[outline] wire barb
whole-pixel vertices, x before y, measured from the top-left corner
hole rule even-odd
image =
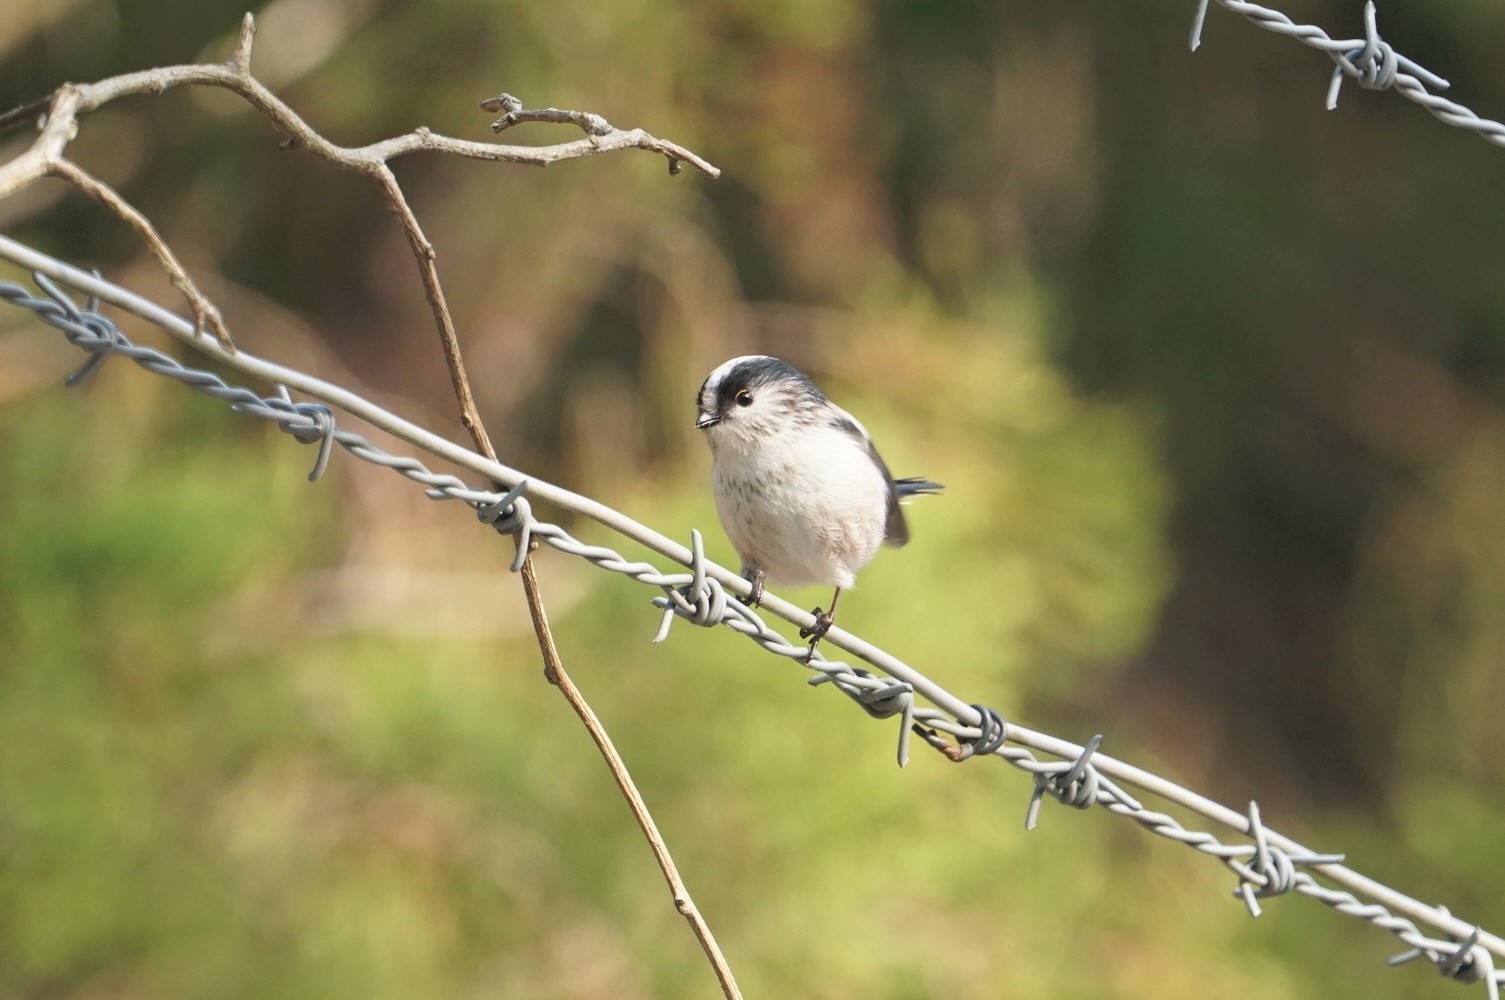
[[[1097,734],[1092,737],[1075,760],[1045,765],[1033,774],[1034,785],[1026,815],[1025,830],[1034,830],[1037,824],[1042,799],[1047,793],[1064,804],[1079,809],[1086,809],[1097,803],[1102,778],[1089,761],[1103,743],[1103,734]]]
[[[1257,900],[1286,893],[1296,886],[1297,865],[1339,864],[1345,860],[1342,854],[1312,854],[1292,855],[1270,844],[1256,802],[1251,801],[1247,813],[1250,835],[1254,843],[1252,861],[1246,864],[1229,858],[1228,863],[1240,877],[1234,894],[1242,898],[1253,917],[1260,917],[1262,910]]]
[[[319,443],[319,449],[314,465],[307,477],[309,482],[316,482],[321,478],[327,468],[335,441],[336,422],[333,411],[326,405],[314,401],[291,404],[291,411],[309,419],[307,425],[280,424],[281,428],[303,444]]]
[[[954,762],[960,763],[976,755],[991,756],[1002,748],[1008,737],[1008,724],[996,710],[978,703],[973,703],[970,707],[979,714],[975,737],[965,740],[958,738],[956,745],[941,748],[942,752]]]
[[[1198,0],[1189,39],[1189,48],[1194,53],[1199,49],[1209,4],[1209,0]]]
[[[1500,1000],[1501,974],[1495,969],[1493,958],[1489,950],[1480,945],[1481,929],[1476,925],[1463,940],[1436,941],[1424,939],[1409,950],[1386,960],[1388,965],[1399,966],[1423,957],[1435,963],[1441,976],[1466,984],[1484,981],[1489,1000]],[[1446,907],[1438,909],[1446,915]]]
[[[1393,89],[1444,123],[1474,132],[1492,144],[1505,147],[1505,123],[1480,117],[1474,111],[1435,92],[1449,89],[1449,81],[1401,54],[1379,36],[1375,3],[1369,0],[1364,9],[1365,36],[1361,39],[1334,39],[1318,26],[1295,23],[1285,13],[1242,0],[1215,0],[1221,6],[1240,15],[1260,28],[1292,38],[1327,55],[1335,65],[1326,96],[1326,108],[1334,110],[1344,78],[1353,79],[1360,87],[1376,90]],[[1199,48],[1210,0],[1197,0],[1189,43],[1193,52]]]
[[[38,300],[39,305],[50,308],[34,310],[40,315],[45,313],[58,320],[67,319],[75,335],[71,340],[90,355],[78,370],[63,379],[66,386],[73,387],[83,384],[101,367],[123,338],[113,323],[97,313],[97,300],[91,298],[85,311],[80,311],[70,296],[44,274],[32,272],[33,280],[51,301],[45,302]]]
[[[517,536],[516,554],[509,568],[512,573],[519,572],[533,546],[532,535],[535,523],[531,513],[531,506],[523,496],[528,486],[528,480],[523,479],[509,491],[494,500],[477,502],[475,506],[478,520],[491,526],[500,534]],[[430,491],[430,497],[436,499],[446,498],[442,492],[436,497],[434,491]]]
[[[665,641],[674,618],[679,615],[700,626],[709,627],[724,623],[728,612],[728,597],[720,582],[707,574],[706,568],[703,537],[697,528],[691,531],[691,550],[692,554],[690,579],[681,586],[664,585],[664,596],[653,599],[652,603],[663,610],[659,628],[652,641],[657,644]]]

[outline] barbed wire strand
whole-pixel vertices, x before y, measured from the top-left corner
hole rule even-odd
[[[1097,804],[1153,832],[1222,861],[1236,875],[1235,893],[1257,917],[1261,900],[1292,890],[1389,931],[1409,948],[1391,960],[1395,965],[1425,957],[1450,979],[1484,983],[1490,1000],[1498,1000],[1505,971],[1495,970],[1495,956],[1505,956],[1500,938],[1343,867],[1341,855],[1314,853],[1266,828],[1254,803],[1243,816],[1218,805],[1215,811],[1236,817],[1232,823],[1208,812],[1209,801],[1176,784],[1100,754],[1101,735],[1080,746],[1007,723],[997,712],[979,705],[964,705],[947,692],[945,706],[919,687],[944,690],[903,663],[904,677],[873,661],[888,677],[825,658],[785,639],[740,600],[727,594],[726,569],[706,560],[698,531],[683,559],[669,555],[690,572],[663,573],[650,563],[630,560],[610,548],[582,542],[557,525],[534,519],[528,496],[575,495],[484,460],[480,472],[502,482],[515,478],[508,493],[473,488],[455,476],[431,471],[416,458],[391,454],[361,436],[338,426],[330,402],[295,402],[287,388],[295,382],[336,389],[310,376],[237,352],[220,360],[245,373],[275,373],[276,395],[264,398],[248,388],[230,385],[214,373],[188,368],[162,352],[132,343],[97,309],[99,301],[134,301],[134,311],[212,355],[218,348],[196,335],[190,322],[109,283],[0,236],[0,255],[25,266],[18,256],[48,264],[33,274],[45,296],[35,296],[18,284],[0,283],[0,297],[55,327],[90,356],[70,383],[90,376],[110,354],[126,356],[141,367],[229,403],[236,412],[272,421],[300,442],[320,445],[309,479],[323,474],[335,445],[358,458],[391,469],[426,487],[431,499],[459,499],[500,532],[516,536],[520,555],[536,541],[662,590],[653,602],[663,613],[654,641],[663,641],[676,617],[704,626],[724,624],[812,672],[811,684],[831,683],[876,718],[901,717],[900,764],[905,763],[911,731],[956,762],[973,755],[997,756],[1031,775],[1035,784],[1026,813],[1027,827],[1035,827],[1044,795],[1083,810]],[[1216,820],[1251,838],[1248,844],[1226,844],[1208,832],[1188,829],[1173,817],[1146,808],[1114,781],[1114,777]],[[340,389],[327,395],[345,397],[395,427],[406,422],[351,393]],[[83,291],[90,299],[81,310],[51,279]],[[843,633],[840,648],[866,645]],[[1355,890],[1334,889],[1317,881],[1317,875]],[[1417,923],[1432,927],[1446,937],[1423,934]],[[480,457],[467,451],[464,466],[472,468]],[[938,707],[916,706],[918,692]],[[1036,749],[1062,759],[1046,761],[1035,756]]]
[[[1335,110],[1343,79],[1352,79],[1361,88],[1375,90],[1394,89],[1444,123],[1473,132],[1494,145],[1505,146],[1505,124],[1481,117],[1469,108],[1432,92],[1450,88],[1450,82],[1399,53],[1378,35],[1376,3],[1369,0],[1364,9],[1365,38],[1357,39],[1334,39],[1318,26],[1295,23],[1284,13],[1243,0],[1216,0],[1218,5],[1240,15],[1263,29],[1292,38],[1329,56],[1335,64],[1326,97],[1326,108]],[[1199,48],[1210,0],[1198,0],[1188,43],[1194,52]]]

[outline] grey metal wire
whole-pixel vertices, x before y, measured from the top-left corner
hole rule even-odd
[[[211,372],[191,369],[159,351],[132,343],[99,309],[93,297],[81,308],[44,274],[34,276],[45,295],[38,297],[16,283],[0,283],[0,299],[29,310],[90,355],[70,384],[89,376],[112,354],[128,358],[141,367],[229,403],[236,412],[270,421],[300,442],[320,445],[310,480],[321,476],[336,445],[358,458],[391,469],[423,486],[432,500],[461,500],[498,531],[518,536],[520,554],[534,540],[661,590],[652,603],[662,612],[654,642],[664,641],[676,618],[707,627],[723,625],[813,672],[809,684],[830,683],[877,719],[900,715],[899,763],[906,763],[911,732],[958,762],[973,755],[997,757],[1033,776],[1034,787],[1026,813],[1026,827],[1034,828],[1045,795],[1082,810],[1097,805],[1132,820],[1149,831],[1220,860],[1237,878],[1235,893],[1257,917],[1260,899],[1294,891],[1389,931],[1409,948],[1392,960],[1393,965],[1425,957],[1450,979],[1484,983],[1489,1000],[1498,1000],[1505,971],[1495,969],[1495,955],[1505,955],[1500,938],[1454,920],[1444,908],[1430,907],[1341,866],[1342,856],[1310,852],[1266,829],[1253,802],[1243,823],[1230,825],[1253,842],[1229,845],[1206,831],[1190,830],[1169,815],[1147,809],[1094,764],[1102,739],[1099,735],[1059,760],[1041,760],[1028,748],[1008,744],[1022,736],[1040,743],[1039,735],[1007,724],[996,712],[979,705],[968,706],[973,722],[950,708],[916,705],[914,684],[828,659],[784,638],[713,576],[698,530],[693,532],[685,572],[663,573],[651,563],[630,560],[610,548],[582,542],[557,525],[535,519],[527,495],[533,487],[525,478],[505,493],[471,487],[456,476],[434,473],[416,458],[393,455],[358,434],[338,427],[333,410],[324,403],[295,402],[283,385],[270,398],[230,384]],[[1319,883],[1316,874],[1373,887],[1391,906]],[[55,262],[54,274],[101,292],[114,287]],[[1415,921],[1394,911],[1396,900],[1424,922],[1458,935],[1441,939],[1422,932]],[[1175,783],[1121,766],[1159,794],[1181,789]],[[14,242],[0,238],[0,256],[13,256]],[[1167,796],[1182,803],[1201,799],[1189,793]]]
[[[1449,88],[1450,82],[1400,54],[1378,35],[1376,5],[1370,0],[1364,9],[1365,37],[1361,39],[1332,39],[1321,27],[1295,23],[1285,13],[1243,0],[1216,0],[1219,5],[1242,16],[1262,28],[1291,38],[1327,54],[1335,64],[1327,92],[1326,107],[1334,110],[1343,79],[1353,79],[1361,88],[1379,90],[1394,89],[1449,125],[1472,131],[1492,144],[1505,147],[1505,124],[1478,116],[1473,110],[1432,92]],[[1198,0],[1189,42],[1191,50],[1198,50],[1210,0]]]

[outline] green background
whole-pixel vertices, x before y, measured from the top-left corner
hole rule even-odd
[[[505,462],[603,500],[677,539],[701,527],[715,559],[734,560],[716,523],[690,400],[705,371],[736,353],[773,352],[804,368],[870,428],[895,472],[945,481],[948,494],[911,507],[912,545],[882,554],[842,604],[842,624],[1010,719],[1106,749],[1240,808],[1257,798],[1270,825],[1498,933],[1505,924],[1505,668],[1505,242],[1504,153],[1399,98],[1346,86],[1336,113],[1322,108],[1330,61],[1214,6],[1200,52],[1186,51],[1191,2],[971,3],[278,0],[260,9],[255,72],[333,141],[357,146],[422,126],[463,138],[489,138],[479,101],[505,89],[532,106],[576,107],[690,146],[726,171],[714,182],[637,151],[538,169],[413,155],[394,166],[433,242],[485,418]],[[594,749],[541,670],[506,541],[391,474],[342,457],[311,487],[312,449],[118,360],[76,392],[59,385],[81,359],[47,328],[10,310],[0,316],[0,997],[682,997],[715,995],[716,985]],[[621,748],[749,997],[1365,997],[1462,996],[1424,965],[1386,969],[1392,937],[1299,897],[1274,900],[1252,921],[1218,864],[1108,815],[1046,805],[1038,831],[1022,830],[1030,782],[1004,766],[954,766],[928,751],[895,769],[894,728],[732,634],[680,625],[658,646],[649,589],[548,552],[539,567],[563,657]],[[229,94],[181,91],[116,102],[85,118],[72,154],[155,220],[249,351],[314,372],[462,441],[436,337],[405,242],[371,183],[293,150]],[[243,8],[219,2],[58,2],[0,18],[0,103],[9,108],[71,80],[228,55]],[[1505,115],[1498,3],[1385,4],[1381,32],[1483,114]],[[0,204],[0,230],[171,304],[178,300],[127,228],[51,180]],[[1362,32],[1358,3],[1290,2],[1286,13],[1350,38]],[[644,554],[605,531],[538,505],[585,539]],[[526,125],[505,136],[520,143],[575,139],[571,128]],[[0,134],[7,156],[30,136]]]

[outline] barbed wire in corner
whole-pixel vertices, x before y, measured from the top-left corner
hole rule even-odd
[[[707,627],[724,625],[812,672],[810,684],[831,684],[877,719],[900,716],[899,763],[907,761],[911,733],[958,763],[972,756],[995,756],[1031,775],[1034,785],[1026,812],[1026,827],[1034,829],[1045,796],[1082,810],[1097,805],[1132,820],[1146,830],[1218,859],[1237,877],[1234,893],[1258,917],[1260,900],[1293,891],[1390,932],[1408,947],[1391,965],[1426,959],[1453,981],[1484,984],[1490,1000],[1499,1000],[1505,972],[1495,968],[1495,955],[1505,956],[1505,942],[1474,925],[1446,939],[1429,935],[1393,908],[1320,883],[1316,876],[1350,876],[1409,904],[1408,910],[1440,928],[1461,926],[1444,907],[1429,907],[1341,866],[1342,855],[1285,849],[1263,825],[1257,806],[1251,802],[1245,823],[1249,844],[1228,844],[1208,832],[1188,829],[1173,817],[1148,809],[1093,764],[1103,737],[1095,736],[1070,759],[1042,760],[1026,747],[1007,745],[1020,734],[994,710],[972,704],[978,724],[962,723],[954,712],[916,704],[914,685],[810,653],[806,645],[791,643],[709,574],[700,532],[693,532],[688,572],[663,573],[651,563],[630,560],[610,548],[582,542],[557,525],[538,520],[532,515],[526,479],[505,493],[472,488],[455,476],[433,472],[416,458],[393,455],[358,434],[339,428],[332,407],[319,402],[295,402],[282,385],[272,398],[229,384],[211,372],[192,369],[159,351],[131,343],[90,297],[82,308],[43,274],[35,275],[42,297],[17,284],[0,283],[0,299],[30,311],[90,355],[69,384],[88,378],[111,354],[125,356],[141,367],[229,403],[235,412],[271,421],[300,442],[320,446],[309,480],[321,477],[336,445],[357,458],[391,469],[424,486],[430,499],[456,499],[471,507],[480,521],[507,535],[518,534],[520,555],[535,541],[661,590],[652,603],[662,611],[654,641],[664,641],[676,617]],[[1181,786],[1158,778],[1157,793]]]
[[[1369,0],[1364,9],[1365,37],[1361,39],[1333,39],[1321,27],[1296,23],[1283,13],[1245,0],[1215,0],[1221,6],[1270,31],[1293,38],[1328,55],[1335,63],[1325,102],[1329,111],[1335,109],[1343,79],[1352,79],[1362,88],[1376,90],[1394,89],[1446,124],[1474,132],[1493,145],[1505,146],[1505,123],[1483,118],[1469,108],[1432,92],[1450,88],[1450,82],[1402,55],[1378,35],[1376,4]],[[1194,52],[1199,48],[1210,0],[1198,0],[1188,44]]]

